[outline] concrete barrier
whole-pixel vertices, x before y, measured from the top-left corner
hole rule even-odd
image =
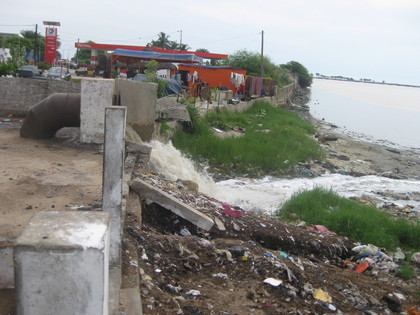
[[[72,82],[53,80],[40,80],[24,78],[0,78],[0,115],[12,114],[24,116],[28,113],[30,107],[55,93],[80,93],[81,87],[80,82]]]
[[[66,212],[52,211],[41,211],[34,216],[25,230],[17,239],[14,253],[17,297],[17,313],[21,314],[66,315],[72,314],[76,315],[108,314],[108,285],[109,235],[109,214],[102,212],[90,212],[70,211]]]
[[[103,79],[99,80],[82,80],[81,91],[80,138],[81,142],[90,143],[103,143],[104,137],[104,127],[105,107],[113,105],[112,104],[114,89],[114,79]]]
[[[152,83],[124,80],[115,80],[115,94],[118,100],[118,105],[127,106],[127,122],[140,136],[143,141],[148,141],[152,139],[154,130],[154,124],[156,108],[157,90],[157,84]]]

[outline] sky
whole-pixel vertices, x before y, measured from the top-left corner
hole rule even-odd
[[[364,78],[387,82],[420,85],[420,0],[267,0],[263,1],[237,0],[190,1],[184,0],[130,0],[92,0],[88,1],[76,0],[68,1],[22,0],[8,2],[0,12],[0,33],[18,33],[24,29],[35,29],[35,23],[43,36],[46,31],[42,21],[58,21],[62,24],[57,31],[62,44],[60,52],[64,58],[73,57],[75,52],[74,43],[91,40],[97,43],[111,44],[144,45],[157,38],[158,32],[164,32],[170,36],[170,40],[179,41],[182,33],[182,43],[188,44],[192,51],[203,47],[214,53],[231,54],[244,49],[253,52],[261,53],[262,34],[264,30],[263,52],[276,64],[282,64],[293,60],[302,63],[312,74],[341,75],[357,79]]]

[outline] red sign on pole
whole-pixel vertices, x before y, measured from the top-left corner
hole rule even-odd
[[[57,29],[48,27],[46,29],[45,45],[45,49],[44,60],[52,65],[53,65],[56,58],[57,38]]]

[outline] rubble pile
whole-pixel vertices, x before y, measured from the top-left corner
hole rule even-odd
[[[123,267],[126,285],[130,280],[129,274],[139,274],[144,314],[390,314],[402,312],[419,305],[415,292],[418,288],[418,277],[406,282],[394,275],[400,260],[371,244],[363,246],[347,238],[336,235],[322,226],[307,227],[284,223],[272,218],[243,210],[211,198],[186,187],[179,181],[173,182],[152,174],[144,175],[134,172],[136,176],[164,191],[213,219],[215,223],[210,231],[203,230],[150,200],[142,200],[142,217],[138,218],[134,212],[128,211],[125,225],[123,243]]]

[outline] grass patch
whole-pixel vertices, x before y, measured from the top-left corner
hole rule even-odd
[[[168,135],[169,131],[173,130],[174,129],[170,127],[167,120],[162,120],[160,126],[160,134],[165,137],[166,136]]]
[[[234,173],[247,174],[255,176],[267,174],[284,174],[299,162],[311,159],[318,159],[322,157],[322,151],[315,140],[309,136],[315,132],[313,126],[301,119],[295,114],[283,109],[276,107],[264,101],[258,101],[244,113],[236,113],[223,110],[207,113],[202,119],[198,114],[197,109],[192,106],[188,107],[192,121],[191,125],[176,134],[173,140],[173,145],[196,160],[206,160],[210,166],[216,167],[226,173]],[[237,126],[247,129],[243,137],[222,139],[213,134],[211,127],[226,130],[233,126]]]
[[[392,218],[392,216],[372,206],[363,205],[355,201],[340,197],[335,192],[321,188],[316,188],[310,191],[304,191],[296,194],[288,201],[276,212],[276,216],[282,219],[291,221],[298,218],[310,224],[321,224],[340,235],[349,237],[364,244],[369,243],[392,250],[399,247],[409,250],[419,251],[420,247],[420,225],[404,220]]]

